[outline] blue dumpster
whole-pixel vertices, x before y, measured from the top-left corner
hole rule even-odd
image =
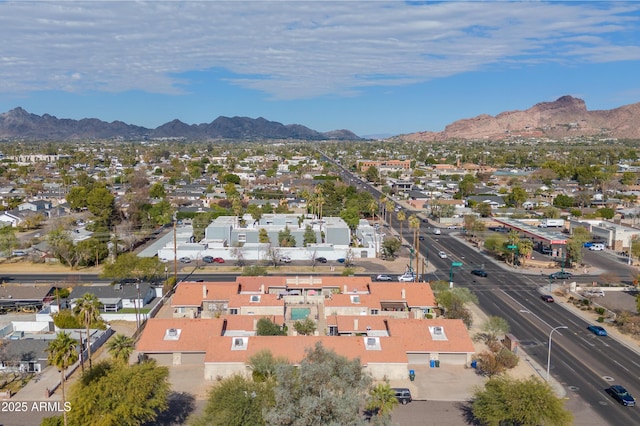
[[[435,360],[430,360],[430,368],[435,368]]]
[[[472,360],[471,364],[471,368],[472,368],[476,369],[477,367],[477,360]]]

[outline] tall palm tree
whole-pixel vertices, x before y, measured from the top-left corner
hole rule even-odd
[[[96,296],[90,293],[86,293],[83,297],[78,300],[74,310],[80,321],[86,328],[87,338],[87,343],[89,363],[89,368],[92,367],[91,355],[90,332],[90,326],[97,321],[100,316],[100,303]]]
[[[63,332],[59,332],[55,340],[52,340],[49,344],[46,350],[48,353],[48,363],[57,367],[61,374],[62,403],[64,405],[66,401],[65,386],[65,370],[74,364],[78,359],[78,352],[76,348],[77,342],[69,336],[70,334]],[[63,410],[63,415],[64,425],[67,426],[67,416],[66,411]]]
[[[418,270],[419,248],[419,242],[418,233],[420,226],[420,219],[414,214],[408,219],[409,227],[413,229],[414,235],[414,242],[416,261],[416,267],[414,273],[414,280],[417,279]]]
[[[377,416],[383,416],[390,413],[398,404],[398,401],[395,396],[395,391],[390,387],[389,383],[382,383],[377,385],[370,391],[369,398],[366,405],[366,409],[369,410],[375,411]]]
[[[386,208],[389,213],[389,219],[388,223],[391,229],[392,227],[392,215],[395,205],[393,201],[392,200],[388,200],[387,202],[386,200]]]
[[[377,208],[378,210],[378,205],[377,201],[374,199],[370,201],[369,208],[369,209],[372,216],[374,223],[375,221],[375,215]],[[378,257],[377,238],[375,230],[374,231],[374,243],[375,255],[376,259]]]
[[[399,221],[400,225],[400,235],[401,241],[402,243],[403,235],[403,223],[406,219],[406,215],[404,211],[401,210],[401,211],[397,213],[397,220]]]
[[[116,361],[124,363],[128,363],[130,356],[134,349],[134,340],[131,338],[123,334],[116,334],[109,342],[107,345],[109,353]]]

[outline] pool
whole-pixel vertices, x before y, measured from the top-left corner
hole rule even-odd
[[[308,317],[310,313],[310,308],[291,308],[291,319],[295,321],[303,319]]]

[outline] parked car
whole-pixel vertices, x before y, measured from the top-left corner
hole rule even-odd
[[[317,257],[315,260],[316,262],[321,263],[327,263],[327,259],[324,257]]]
[[[438,235],[442,234],[441,233],[441,230],[438,228],[434,228],[433,230],[433,234]]]
[[[554,298],[550,295],[541,295],[541,299],[544,301],[548,303],[552,303],[554,302]]]
[[[439,257],[443,259],[446,259],[448,257],[446,253],[443,251],[439,251],[438,254]]]
[[[591,251],[604,251],[605,249],[605,245],[602,243],[593,243],[588,249]]]
[[[584,292],[584,295],[588,297],[604,297],[605,295],[604,291],[601,289],[591,289]]]
[[[476,269],[471,271],[471,274],[474,275],[482,277],[486,277],[488,276],[487,272],[482,269]]]
[[[204,256],[202,259],[203,262],[208,263],[214,263],[214,258],[211,256]]]
[[[455,230],[458,229],[458,226],[454,225],[450,225],[446,227],[448,228],[447,229]]]
[[[214,259],[213,257],[213,262],[216,263],[225,263],[225,260],[223,258],[219,257],[215,257]]]
[[[182,263],[191,263],[191,258],[187,257],[182,257],[178,260]]]
[[[586,328],[590,331],[595,334],[599,336],[607,336],[607,332],[603,327],[595,325],[590,325]]]
[[[382,274],[376,276],[376,281],[392,281],[392,277],[388,275]]]
[[[591,248],[589,247],[593,246],[594,243],[592,242],[585,242],[583,245],[583,247],[587,248]]]
[[[623,386],[619,385],[612,385],[607,389],[607,393],[609,393],[612,397],[625,406],[635,406],[636,402],[634,398]]]
[[[292,259],[288,256],[281,256],[279,260],[280,262],[285,263],[291,263]]]
[[[557,272],[550,274],[548,278],[551,279],[570,279],[574,276],[571,274],[572,273],[559,271],[560,272]]]
[[[344,264],[346,262],[346,258],[340,258],[336,259],[336,263],[337,262],[341,264]]]
[[[392,389],[395,393],[395,397],[398,401],[400,404],[405,405],[410,402],[412,401],[411,391],[407,388],[392,388]]]
[[[415,280],[415,276],[412,274],[406,274],[406,273],[398,277],[398,281],[401,282],[414,282]]]

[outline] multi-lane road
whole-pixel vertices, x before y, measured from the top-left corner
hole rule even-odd
[[[549,335],[554,328],[564,326],[568,328],[555,330],[552,335],[551,361],[549,365],[550,375],[561,383],[572,396],[581,398],[612,425],[640,424],[640,412],[633,408],[623,407],[611,398],[605,391],[611,384],[623,384],[635,397],[640,397],[640,357],[637,351],[611,337],[596,336],[586,329],[589,322],[557,303],[545,303],[540,296],[545,293],[549,284],[548,276],[523,274],[516,269],[509,269],[491,259],[453,235],[456,231],[445,231],[440,235],[432,235],[425,226],[420,230],[423,239],[420,243],[422,256],[429,254],[429,264],[436,269],[427,276],[427,280],[448,280],[453,269],[453,285],[469,288],[478,298],[480,308],[488,315],[508,319],[512,333],[529,356],[546,368],[549,355]],[[482,267],[488,273],[488,277],[478,277],[470,274],[471,269]],[[576,276],[572,281],[587,283],[592,282],[592,277]],[[435,255],[441,249],[449,255],[445,260]],[[462,263],[461,267],[451,268],[451,262]],[[410,241],[413,236],[408,233],[404,236]]]
[[[636,408],[624,407],[612,399],[605,391],[611,384],[621,384],[640,400],[640,358],[637,345],[633,348],[626,343],[610,337],[597,336],[586,329],[591,323],[560,304],[543,302],[540,297],[546,290],[550,283],[547,276],[524,274],[518,270],[505,267],[459,239],[454,235],[457,231],[443,230],[441,235],[434,235],[430,230],[429,225],[421,222],[420,254],[436,269],[425,277],[426,280],[450,280],[453,271],[453,285],[468,287],[478,298],[480,308],[488,315],[508,319],[511,334],[515,336],[526,353],[540,365],[548,367],[550,376],[559,381],[570,395],[581,399],[611,425],[631,425],[640,424],[640,411]],[[602,259],[606,255],[588,253],[588,261],[600,268],[615,267],[615,271],[624,278],[633,277],[633,271],[624,267],[619,259]],[[354,183],[378,197],[379,192],[341,167],[341,173],[345,181]],[[593,277],[577,275],[571,280],[584,284],[592,282]],[[471,270],[481,268],[488,272],[488,277],[479,277],[469,274]],[[412,243],[413,231],[406,230],[404,238]],[[436,255],[443,250],[448,256],[444,260]],[[451,266],[454,261],[462,266]]]

